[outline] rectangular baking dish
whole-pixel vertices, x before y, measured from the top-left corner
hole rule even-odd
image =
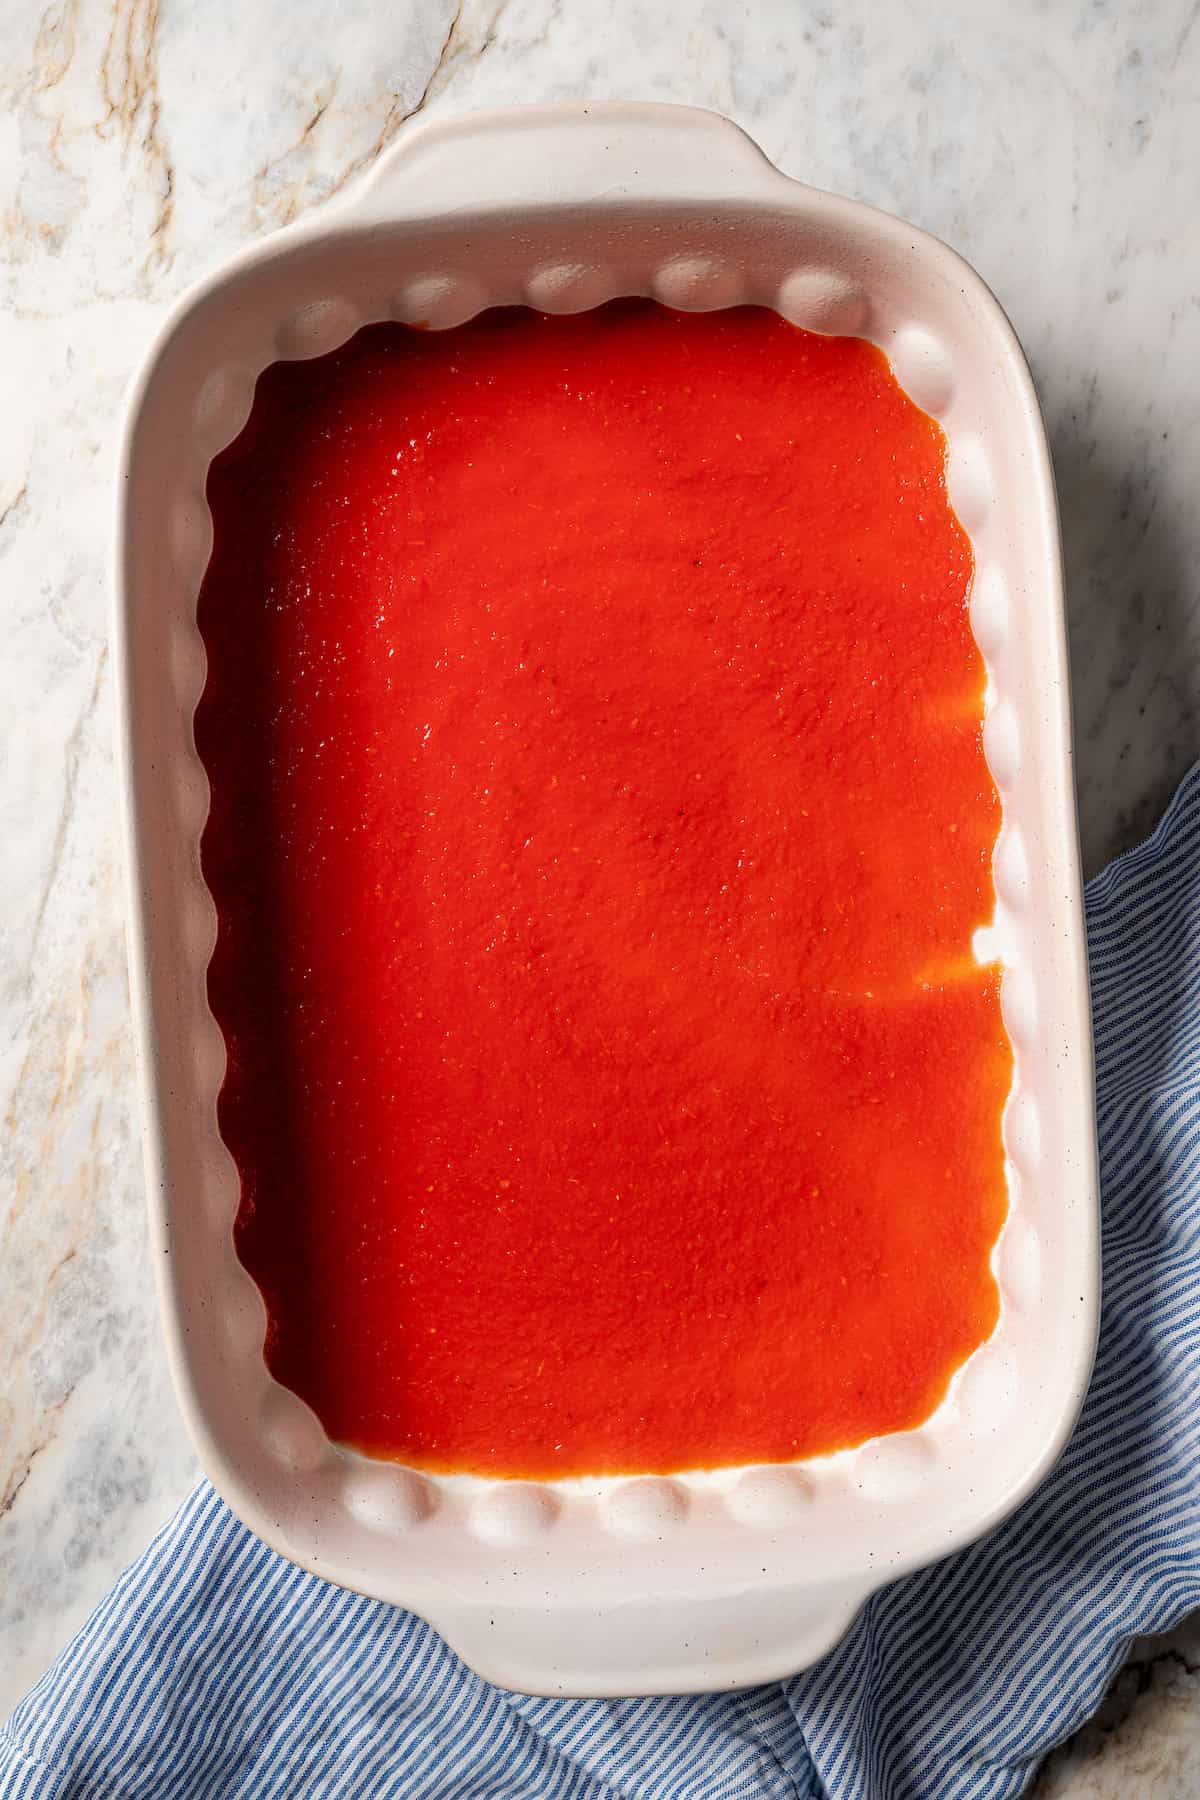
[[[509,1687],[553,1695],[688,1691],[760,1682],[802,1668],[835,1642],[874,1587],[977,1538],[1011,1511],[1048,1471],[1072,1427],[1090,1375],[1098,1313],[1098,1210],[1089,1013],[1073,784],[1061,563],[1052,476],[1037,403],[1019,344],[985,284],[948,248],[889,216],[788,180],[727,120],[681,107],[603,105],[526,108],[410,127],[349,196],[240,255],[178,303],[152,347],[133,392],[122,447],[115,575],[117,692],[128,863],[129,947],[142,1088],[147,1172],[168,1350],[182,1406],[206,1472],[242,1519],[279,1552],[328,1579],[421,1612],[479,1672]],[[948,433],[950,497],[975,546],[972,622],[989,670],[985,749],[1004,807],[994,866],[998,910],[978,949],[1003,962],[1003,1009],[1017,1064],[1004,1122],[1011,1210],[995,1254],[1001,1318],[926,1426],[806,1463],[688,1475],[539,1483],[422,1475],[332,1446],[312,1412],[269,1377],[262,1355],[265,1308],[233,1250],[239,1179],[216,1126],[225,1050],[205,992],[217,921],[198,855],[209,797],[191,726],[206,671],[195,606],[212,539],[204,482],[210,461],[245,424],[258,375],[272,360],[322,355],[369,321],[393,318],[444,329],[495,303],[577,311],[629,293],[692,309],[763,303],[810,330],[867,336],[885,350],[903,387]]]

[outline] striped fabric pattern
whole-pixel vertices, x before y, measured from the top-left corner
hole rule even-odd
[[[1019,1513],[985,1542],[877,1594],[837,1650],[791,1682],[742,1694],[597,1702],[550,1701],[502,1693],[472,1674],[422,1620],[320,1582],[277,1557],[242,1527],[206,1483],[186,1502],[0,1733],[0,1798],[11,1800],[533,1800],[1003,1800],[1023,1792],[1043,1755],[1095,1709],[1131,1635],[1164,1628],[1200,1602],[1200,859],[1200,768],[1187,778],[1153,839],[1106,870],[1088,889],[1103,1193],[1105,1294],[1097,1369],[1080,1424],[1059,1467]]]

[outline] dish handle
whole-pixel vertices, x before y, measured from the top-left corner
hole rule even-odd
[[[781,174],[746,133],[727,119],[706,110],[665,103],[580,102],[525,106],[408,123],[341,203],[357,224],[389,223],[457,208],[503,210],[540,202],[620,201],[627,198],[761,199],[784,182],[793,192],[796,184]]]
[[[810,1666],[843,1638],[872,1590],[860,1583],[753,1589],[701,1597],[656,1600],[650,1596],[614,1606],[531,1609],[490,1600],[485,1607],[448,1596],[425,1615],[470,1666],[494,1684],[516,1691],[548,1696],[597,1697],[704,1692],[748,1686],[786,1677]]]

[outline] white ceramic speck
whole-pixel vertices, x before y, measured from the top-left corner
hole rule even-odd
[[[480,1672],[508,1686],[545,1693],[610,1694],[739,1686],[793,1672],[830,1647],[875,1586],[980,1536],[1044,1477],[1072,1428],[1090,1373],[1098,1310],[1098,1216],[1089,1016],[1070,742],[1064,614],[1055,498],[1041,421],[1023,355],[994,297],[953,251],[893,218],[785,179],[733,125],[711,114],[658,105],[540,106],[412,127],[348,197],[243,253],[179,302],[158,337],[134,390],[123,443],[116,556],[117,682],[129,877],[130,959],[144,1101],[146,1154],[167,1339],[180,1399],[206,1470],[239,1516],[280,1552],[332,1580],[422,1612]],[[865,334],[888,352],[899,379],[948,433],[950,493],[973,536],[978,566],[971,615],[990,675],[985,749],[1003,801],[995,921],[980,947],[1004,962],[1004,1008],[1017,1059],[1006,1124],[1011,1212],[995,1254],[1002,1318],[925,1427],[790,1468],[539,1484],[421,1476],[332,1446],[311,1411],[272,1380],[261,1357],[265,1309],[232,1247],[238,1176],[216,1127],[225,1051],[205,994],[216,920],[198,860],[209,791],[191,731],[205,665],[194,609],[212,538],[203,486],[209,461],[243,426],[258,373],[273,360],[324,354],[367,321],[396,318],[446,329],[488,305],[527,301],[553,311],[584,310],[616,294],[652,294],[677,307],[704,309],[756,301],[813,330]]]

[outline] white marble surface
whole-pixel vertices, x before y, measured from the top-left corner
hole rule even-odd
[[[602,0],[332,0],[112,0],[0,4],[0,581],[7,640],[0,666],[0,1085],[0,1714],[42,1668],[195,1476],[163,1373],[149,1286],[116,859],[105,574],[115,428],[125,381],[170,298],[229,249],[316,204],[367,164],[412,112],[571,96],[684,99],[730,112],[786,170],[907,215],[961,248],[996,288],[1028,348],[1046,407],[1061,485],[1072,619],[1083,831],[1088,870],[1144,832],[1200,743],[1200,510],[1194,498],[1200,461],[1200,258],[1195,175],[1200,148],[1200,8],[1189,0],[942,0],[942,4]],[[1045,1796],[1190,1795],[1200,1791],[1200,1640],[1195,1627],[1145,1648],[1100,1717],[1042,1776]]]

